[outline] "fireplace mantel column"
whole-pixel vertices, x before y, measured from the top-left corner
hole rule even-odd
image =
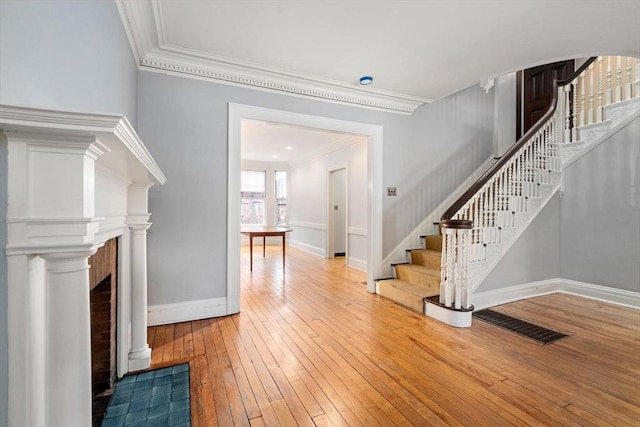
[[[88,259],[96,250],[86,249],[75,252],[58,252],[39,255],[47,261],[46,285],[48,298],[46,333],[47,337],[46,382],[47,393],[46,412],[47,425],[56,426],[91,426],[92,412],[91,358],[77,356],[91,353],[89,293],[90,288]]]
[[[134,225],[130,225],[131,233],[131,248],[132,254],[131,261],[131,312],[132,316],[131,321],[131,349],[129,355],[129,370],[134,371],[149,368],[151,359],[151,350],[148,345],[147,340],[147,262],[146,241],[147,231],[151,224],[138,224]]]
[[[151,362],[151,350],[147,341],[147,231],[151,225],[149,221],[148,204],[148,195],[149,185],[132,184],[129,188],[128,197],[128,206],[129,210],[128,223],[130,231],[131,253],[131,346],[129,354],[129,371],[136,371],[148,368]]]

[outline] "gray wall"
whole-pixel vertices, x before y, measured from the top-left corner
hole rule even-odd
[[[137,67],[115,4],[112,0],[78,1],[24,1],[0,0],[0,103],[68,110],[125,114],[135,127],[137,116]],[[6,143],[0,139],[0,252],[0,426],[7,426],[7,320],[6,233],[6,209],[7,205],[6,182]]]
[[[135,127],[137,106],[137,68],[115,2],[111,0],[77,1],[37,1],[1,0],[0,5],[0,103],[68,110],[125,114]]]
[[[401,115],[173,76],[142,71],[139,76],[139,133],[168,179],[164,186],[152,188],[150,192],[150,208],[154,225],[149,232],[149,305],[222,297],[226,294],[227,109],[230,102],[257,106],[384,126],[384,156],[383,186],[398,186],[399,197],[386,197],[384,201],[383,236],[384,252],[388,253],[453,189],[492,154],[494,113],[493,94],[486,95],[479,87],[472,87],[434,104],[421,107],[411,116]]]
[[[481,292],[538,281],[561,277],[560,254],[560,219],[561,199],[557,192],[500,261],[478,288],[476,292]]]
[[[397,197],[385,197],[383,223],[383,256],[387,255],[448,196],[484,162],[492,156],[493,148],[495,113],[493,91],[486,93],[477,85],[420,108],[402,125],[384,125],[384,187],[392,186],[397,188]]]
[[[574,280],[631,291],[640,292],[640,117],[634,121],[568,168],[564,174],[564,196],[562,200],[562,219],[561,250],[562,264],[561,277]]]

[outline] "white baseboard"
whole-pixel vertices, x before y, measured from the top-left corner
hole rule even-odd
[[[560,291],[560,286],[559,279],[552,279],[548,280],[535,282],[482,292],[472,293],[472,303],[475,309],[478,310],[520,300],[550,294],[555,293]]]
[[[584,297],[609,303],[637,309],[640,309],[640,292],[636,292],[624,290],[576,281],[565,279],[561,279],[562,292],[565,293]]]
[[[314,246],[295,240],[288,240],[287,244],[290,246],[321,257],[324,258],[325,256],[325,249]]]
[[[366,272],[367,270],[367,261],[349,256],[347,265],[352,268],[353,268]]]
[[[557,278],[498,289],[489,291],[474,293],[472,297],[472,301],[475,309],[478,310],[495,306],[519,300],[555,293],[565,293],[632,308],[640,309],[640,293],[560,278]]]
[[[165,304],[150,306],[148,308],[148,326],[155,326],[188,321],[222,316],[227,315],[227,302],[225,297],[211,299],[190,301],[171,304]]]

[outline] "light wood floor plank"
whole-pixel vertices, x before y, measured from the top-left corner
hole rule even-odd
[[[640,418],[640,311],[569,295],[557,294],[506,304],[496,310],[570,335],[552,344],[542,345],[474,319],[472,328],[456,329],[400,307],[383,298],[366,292],[365,273],[345,267],[343,259],[325,260],[293,248],[288,248],[286,269],[282,269],[280,246],[268,246],[266,257],[255,256],[253,273],[248,270],[248,248],[242,248],[241,313],[231,316],[148,328],[153,367],[191,360],[192,426],[394,426],[542,425],[555,426],[638,426]]]

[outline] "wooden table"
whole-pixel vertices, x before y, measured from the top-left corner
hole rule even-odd
[[[265,257],[266,243],[266,237],[277,236],[282,236],[282,242],[283,270],[285,265],[285,233],[293,231],[287,227],[271,226],[241,226],[241,234],[248,235],[250,242],[250,269],[252,272],[253,252],[253,237],[263,237],[263,257]]]

